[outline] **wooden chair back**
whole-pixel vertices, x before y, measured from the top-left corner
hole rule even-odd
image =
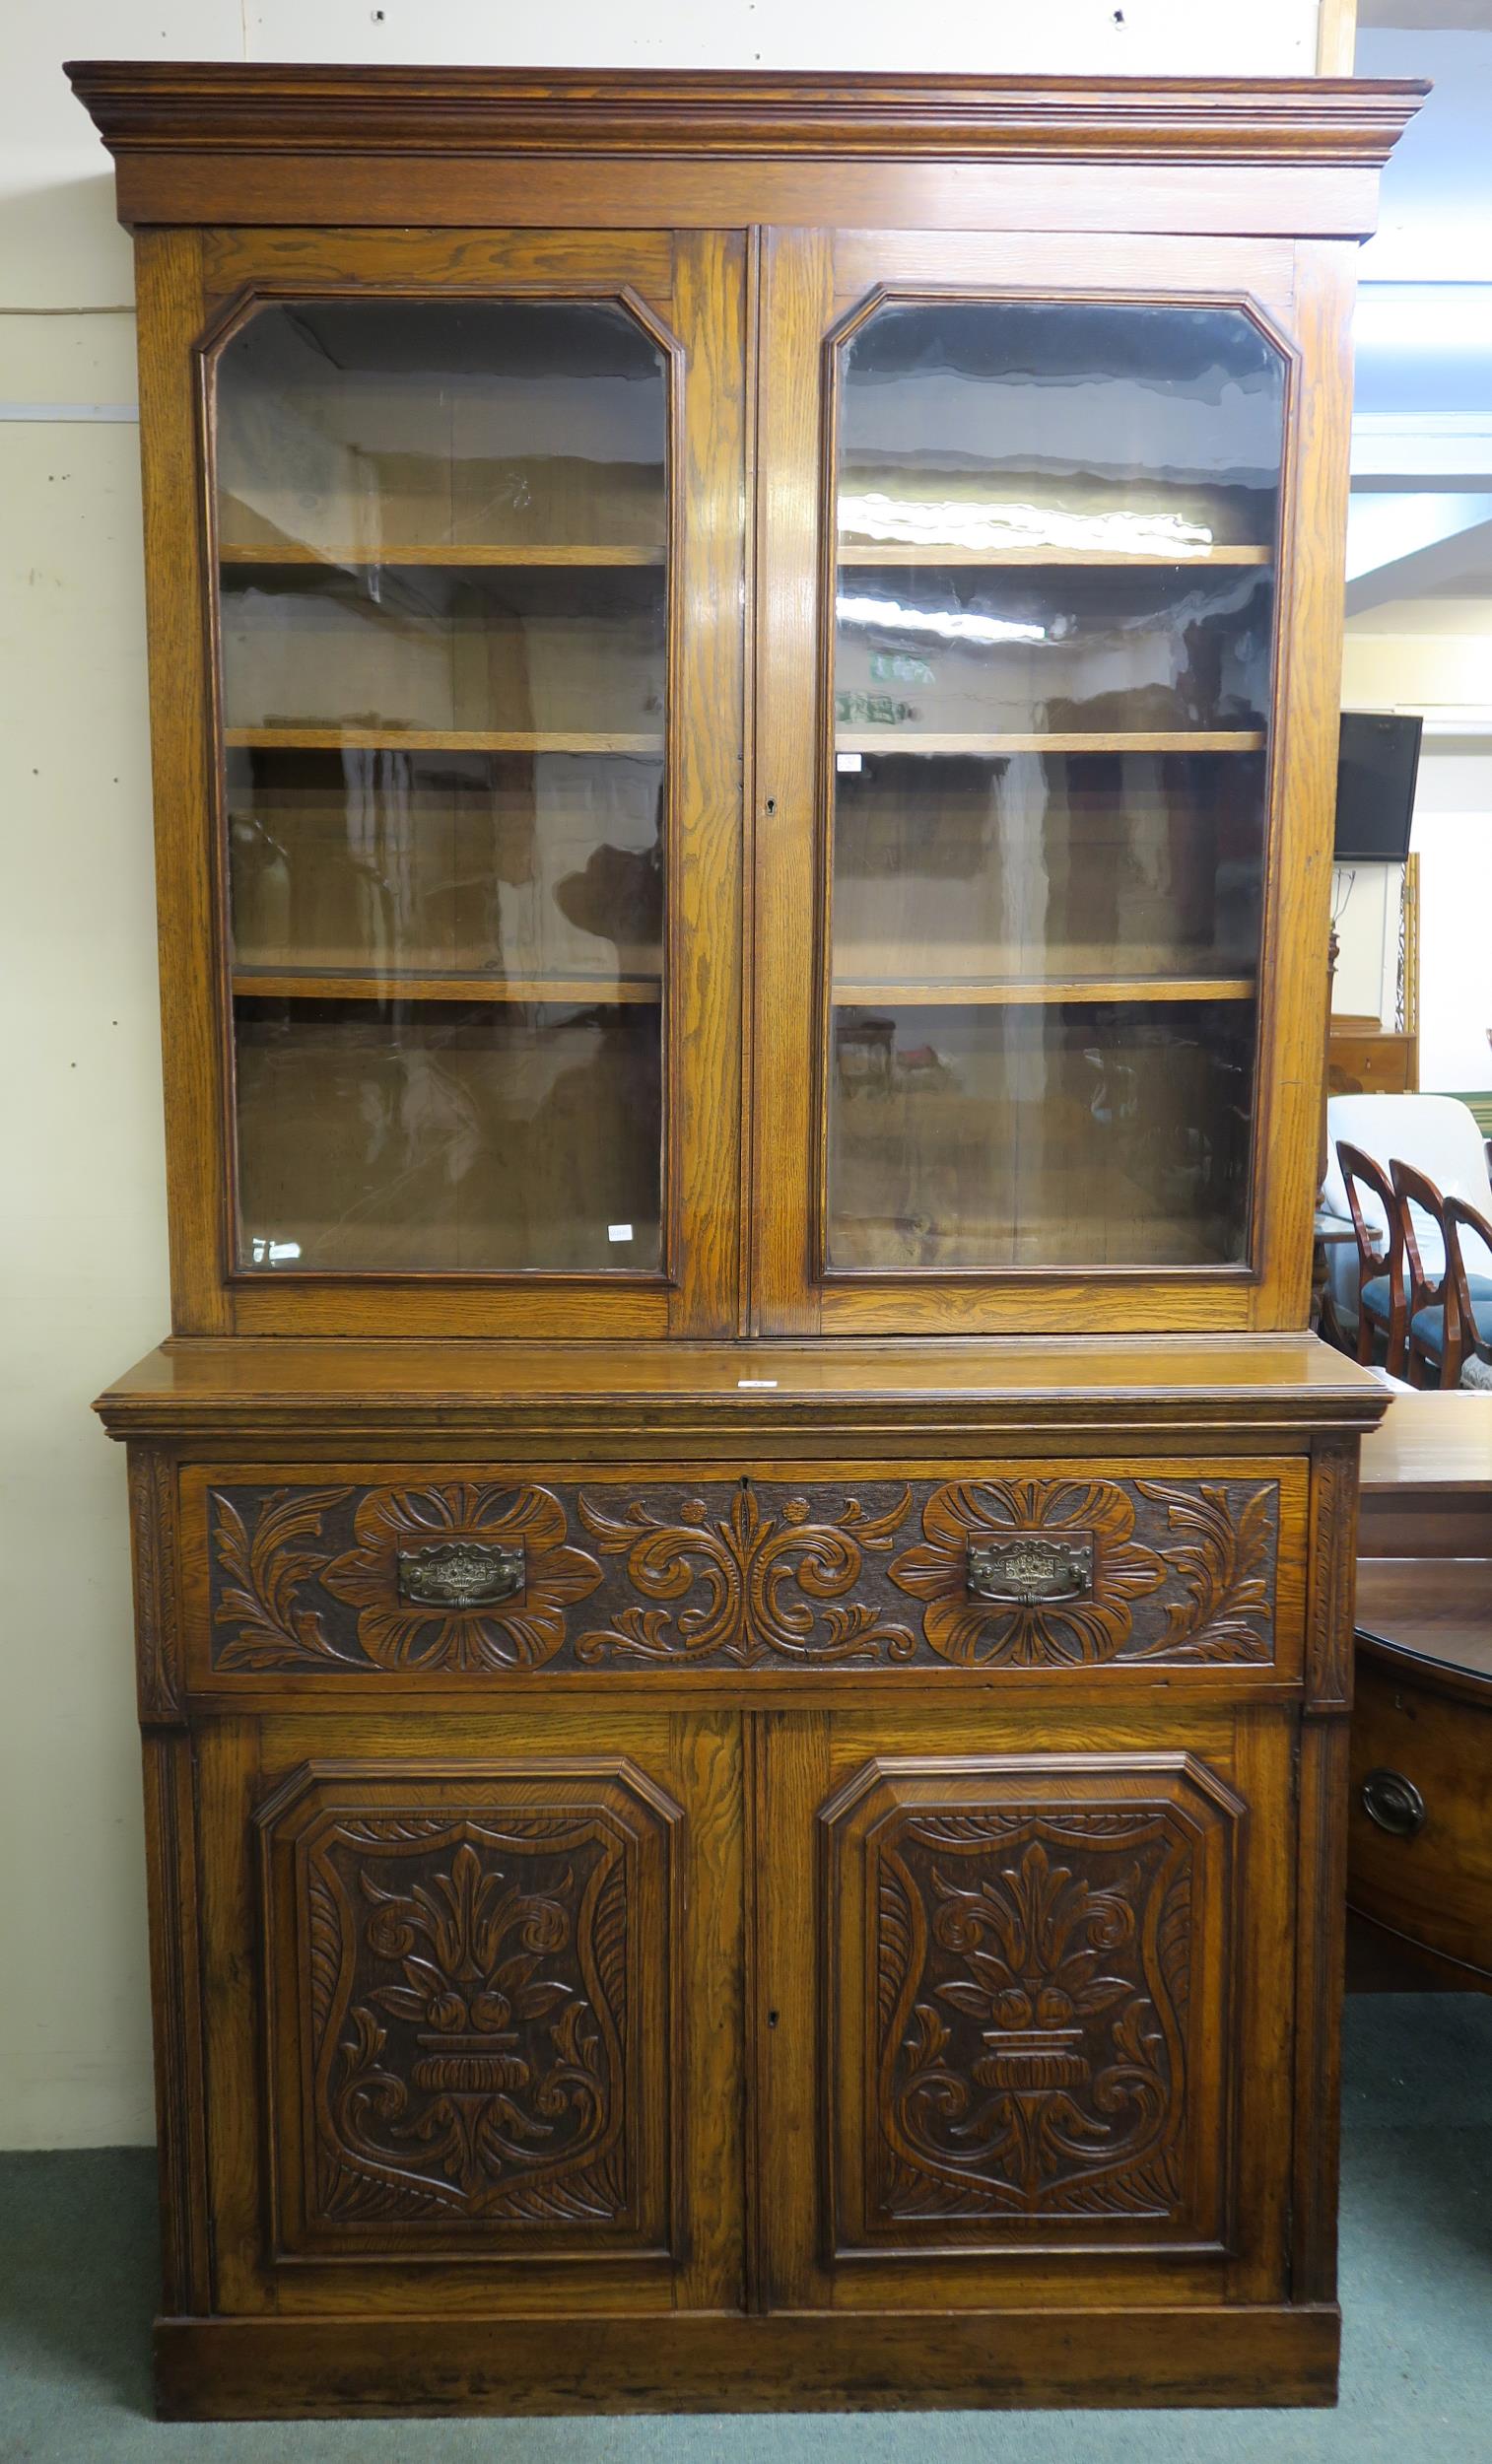
[[[1444,1199],[1443,1216],[1446,1238],[1446,1281],[1448,1293],[1446,1362],[1442,1385],[1458,1385],[1462,1365],[1469,1354],[1492,1362],[1492,1341],[1478,1334],[1459,1235],[1462,1227],[1472,1230],[1492,1252],[1492,1220],[1464,1199],[1453,1195]]]
[[[1386,1335],[1386,1364],[1392,1375],[1401,1375],[1404,1363],[1406,1320],[1403,1269],[1403,1243],[1400,1210],[1390,1180],[1377,1160],[1346,1140],[1337,1140],[1337,1150],[1358,1253],[1358,1313],[1357,1359],[1364,1364],[1371,1362],[1375,1326],[1381,1326]],[[1383,1206],[1388,1227],[1389,1253],[1385,1259],[1365,1218],[1358,1193],[1358,1184],[1372,1191]],[[1368,1282],[1388,1272],[1390,1300],[1387,1321],[1372,1320],[1361,1297]]]
[[[1448,1255],[1443,1193],[1426,1174],[1399,1158],[1390,1159],[1390,1178],[1397,1204],[1398,1226],[1407,1267],[1405,1313],[1407,1376],[1413,1386],[1427,1382],[1421,1372],[1431,1370],[1444,1385],[1450,1355],[1449,1281],[1444,1266],[1437,1277],[1426,1273],[1412,1212],[1416,1206],[1434,1222]],[[1442,1318],[1438,1354],[1415,1337],[1414,1323],[1421,1312],[1439,1307]]]

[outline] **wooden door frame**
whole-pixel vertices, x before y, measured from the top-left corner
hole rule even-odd
[[[1324,949],[1335,690],[1345,456],[1352,245],[1116,233],[1074,245],[1064,235],[846,233],[771,231],[765,244],[758,431],[765,480],[758,514],[755,1060],[753,1112],[752,1324],[759,1333],[1243,1332],[1304,1324],[1320,1069],[1318,936]],[[1143,299],[1238,308],[1255,318],[1286,359],[1266,899],[1261,951],[1250,1264],[1241,1267],[817,1278],[818,1162],[823,1142],[825,913],[828,824],[826,591],[833,488],[827,355],[849,310],[870,293]]]
[[[519,1335],[554,1338],[729,1335],[738,1324],[741,811],[744,654],[745,246],[730,231],[352,232],[190,229],[138,234],[137,263],[173,1331],[176,1335]],[[667,824],[670,864],[663,996],[663,1269],[655,1275],[252,1273],[232,1257],[233,1071],[211,455],[213,356],[245,315],[284,297],[448,297],[452,288],[477,296],[608,299],[635,314],[671,357],[668,482],[675,554],[668,614]]]

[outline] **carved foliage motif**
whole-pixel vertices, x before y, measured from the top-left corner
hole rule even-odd
[[[576,1489],[451,1479],[417,1487],[239,1487],[208,1491],[213,1668],[229,1674],[319,1668],[455,1674],[564,1667],[936,1666],[1055,1668],[1140,1661],[1270,1663],[1274,1651],[1273,1585],[1281,1519],[1277,1480],[1096,1478],[1072,1475],[856,1486],[742,1481]],[[971,1548],[1011,1564],[1024,1538],[1067,1553],[1085,1572],[1071,1597],[999,1600],[970,1594]],[[401,1598],[401,1566],[462,1552],[504,1552],[521,1570],[511,1597]]]
[[[888,1570],[892,1584],[923,1602],[922,1634],[932,1653],[956,1665],[1064,1666],[1138,1659],[1268,1661],[1272,1648],[1271,1579],[1277,1546],[1278,1491],[1268,1485],[1018,1478],[943,1484],[930,1492],[921,1512],[922,1542],[899,1553]],[[968,1595],[970,1544],[1001,1542],[1027,1533],[1091,1544],[1094,1570],[1090,1593],[1081,1599],[990,1603]],[[1155,1596],[1161,1616],[1138,1626],[1133,1608]]]
[[[821,1664],[912,1657],[916,1641],[909,1626],[885,1618],[872,1601],[844,1598],[861,1580],[866,1552],[890,1549],[910,1510],[911,1492],[904,1488],[868,1512],[852,1496],[826,1510],[802,1494],[774,1492],[767,1507],[755,1487],[744,1481],[729,1492],[725,1511],[712,1513],[703,1496],[684,1500],[670,1518],[646,1502],[634,1502],[618,1517],[581,1494],[577,1509],[584,1528],[605,1553],[625,1556],[627,1580],[642,1602],[619,1608],[609,1625],[584,1632],[577,1640],[576,1657],[589,1664],[611,1656],[642,1661],[721,1659],[744,1667],[771,1658]]]
[[[880,2124],[870,2151],[871,2223],[942,2218],[1175,2218],[1183,2205],[1194,1842],[1170,1808],[1116,1809],[993,1810],[907,1813],[874,1845],[872,1885]]]
[[[566,1642],[566,1608],[597,1588],[601,1572],[593,1557],[568,1543],[566,1509],[546,1488],[462,1482],[412,1490],[339,1488],[259,1492],[252,1528],[234,1496],[213,1492],[213,1531],[219,1580],[214,1601],[215,1666],[226,1669],[269,1669],[326,1662],[390,1669],[467,1670],[543,1666]],[[399,1598],[399,1554],[452,1541],[523,1547],[524,1587],[509,1600],[465,1606],[415,1604]],[[357,1497],[350,1545],[328,1560],[327,1520]],[[323,1602],[327,1595],[356,1611],[356,1645]]]
[[[324,2225],[378,2221],[627,2224],[635,2197],[624,2129],[629,1898],[625,1837],[590,1814],[505,1812],[480,1814],[344,1814],[313,1836],[305,1867],[314,2155],[313,2214]]]

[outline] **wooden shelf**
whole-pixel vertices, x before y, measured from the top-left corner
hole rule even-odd
[[[916,756],[999,755],[1033,752],[1057,754],[1090,753],[1254,752],[1264,747],[1264,730],[1214,730],[959,733],[887,729],[838,732],[834,744],[837,753],[909,754]]]
[[[295,726],[227,727],[224,732],[225,745],[231,749],[303,750],[374,749],[424,751],[541,753],[550,752],[663,757],[662,735],[619,732],[490,730],[465,731],[416,728],[307,725]]]
[[[1081,549],[1066,550],[1047,546],[990,548],[920,543],[841,544],[837,560],[842,567],[870,568],[929,564],[942,567],[1050,569],[1123,568],[1152,569],[1263,566],[1273,563],[1275,552],[1271,546],[1223,544],[1190,551]]]
[[[412,972],[320,971],[243,967],[233,971],[232,987],[235,997],[318,1000],[534,1003],[657,1004],[662,996],[659,977],[592,978],[581,976],[505,976]]]
[[[390,543],[376,548],[355,545],[323,547],[286,540],[278,543],[220,544],[219,563],[231,567],[331,566],[336,567],[480,567],[550,568],[661,567],[667,559],[663,545],[553,543],[549,544]]]
[[[1246,977],[1130,978],[1055,977],[1017,980],[962,979],[905,981],[843,979],[834,985],[832,995],[834,1006],[990,1006],[1041,1005],[1066,1001],[1100,1003],[1117,1002],[1243,1001],[1255,997],[1256,981]]]

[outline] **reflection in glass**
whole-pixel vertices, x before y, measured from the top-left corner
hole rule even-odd
[[[912,1272],[1236,1264],[1245,1258],[1266,828],[1284,363],[1242,309],[965,299],[879,307],[848,335],[841,365],[834,649],[835,771],[826,1262],[830,1271]]]
[[[1182,561],[1224,545],[1273,547],[1280,455],[1283,364],[1258,327],[1240,310],[1163,306],[966,301],[882,307],[852,335],[845,355],[841,420],[841,535],[843,542],[1058,555],[1089,552]]]
[[[1246,1224],[1254,1026],[1253,1004],[1043,1002],[971,1007],[846,1007],[836,1010],[831,1100],[831,1266],[891,1271],[1226,1264],[1242,1259]]]
[[[557,1005],[406,1001],[268,1000],[248,996],[237,1003],[238,1203],[246,1265],[305,1270],[462,1272],[654,1270],[659,1266],[659,1014],[656,1004]]]
[[[1188,573],[1153,567],[1133,571],[1059,569],[1054,575],[928,565],[914,569],[843,572],[837,599],[837,720],[845,731],[1041,733],[1259,729],[1269,696],[1271,582],[1255,568]]]
[[[949,758],[936,764],[907,752],[869,754],[837,779],[834,880],[836,981],[902,983],[1251,974],[1256,968],[1263,876],[1263,756],[1107,752]]]
[[[652,1272],[659,1270],[666,592],[665,373],[658,349],[623,310],[600,303],[303,302],[260,310],[230,339],[219,360],[216,408],[221,659],[236,1058],[239,1264],[251,1271]]]

